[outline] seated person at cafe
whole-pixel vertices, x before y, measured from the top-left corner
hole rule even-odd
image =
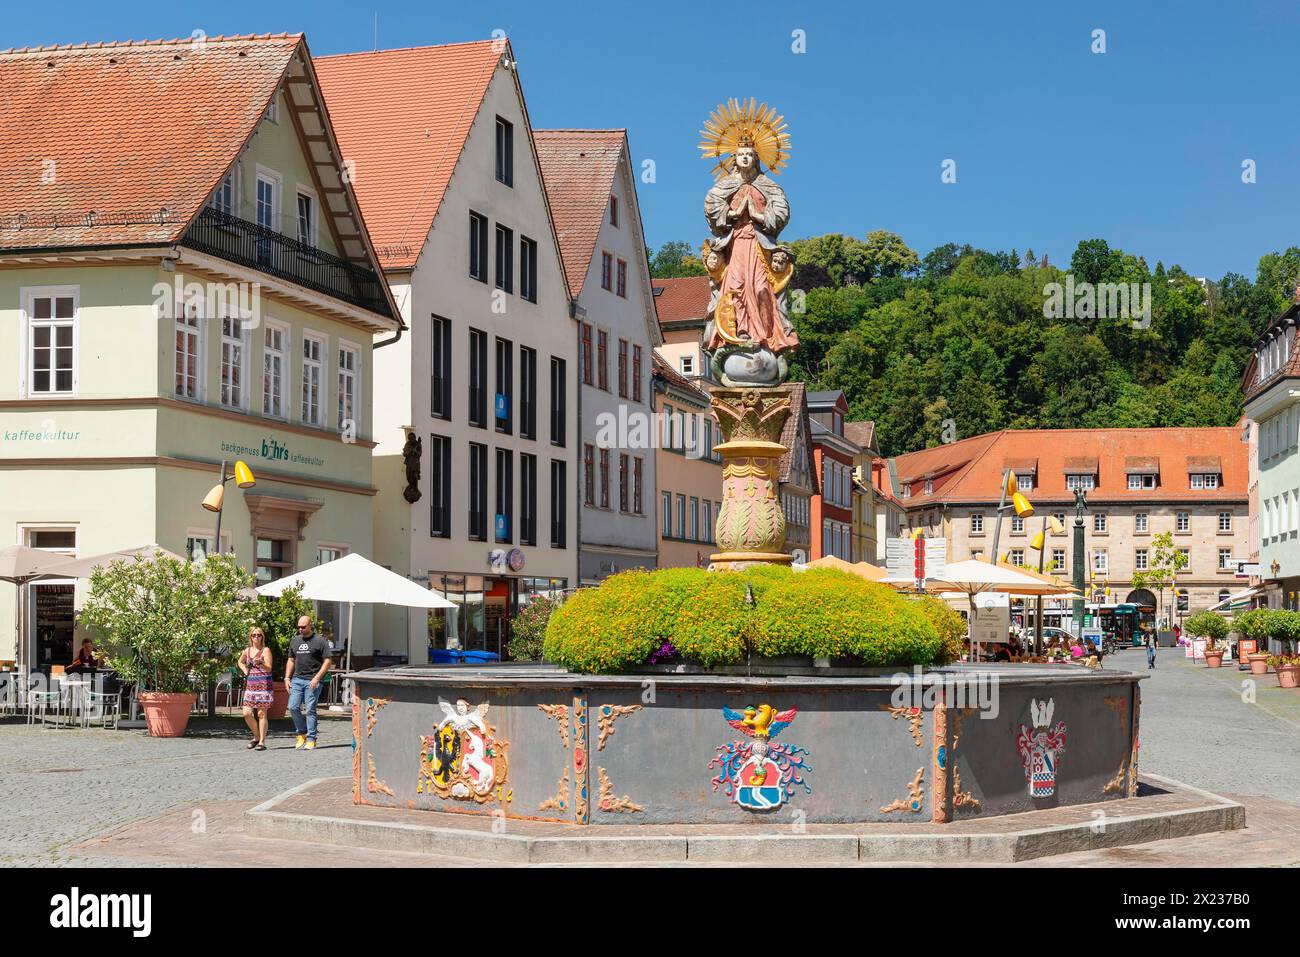
[[[85,638],[82,643],[80,650],[72,662],[65,670],[68,674],[87,672],[94,672],[103,667],[101,654],[95,649],[93,639]]]

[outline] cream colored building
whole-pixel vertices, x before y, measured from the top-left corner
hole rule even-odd
[[[1247,449],[1238,427],[1189,429],[1033,430],[989,433],[894,459],[909,531],[922,527],[927,537],[942,536],[949,542],[949,559],[992,558],[1001,478],[1007,468],[1015,472],[1018,488],[1036,508],[1034,516],[1018,520],[1010,510],[1004,514],[997,551],[1013,563],[1038,567],[1039,553],[1030,546],[1048,515],[1056,515],[1065,526],[1065,534],[1045,534],[1043,569],[1073,578],[1074,488],[1085,490],[1084,582],[1089,600],[1105,604],[1133,603],[1149,607],[1152,616],[1162,596],[1131,587],[1134,573],[1149,568],[1155,556],[1154,536],[1168,531],[1189,560],[1173,589],[1165,589],[1160,616],[1173,620],[1209,606],[1246,586],[1236,575],[1236,562],[1249,556],[1248,531]]]
[[[227,485],[220,545],[265,582],[353,551],[371,555],[372,339],[399,330],[396,308],[384,282],[323,113],[307,46],[299,36],[137,44],[0,53],[0,89],[30,105],[22,123],[0,127],[0,160],[14,175],[0,177],[0,506],[0,528],[6,540],[80,557],[151,544],[197,558],[216,550],[214,515],[200,505],[224,462],[247,461],[258,482],[245,492]],[[85,598],[85,581],[39,582],[26,587],[25,635],[15,636],[15,589],[0,589],[0,657],[46,667],[71,661],[76,609]],[[369,612],[358,607],[352,637],[354,660],[367,661],[373,644]],[[343,639],[342,611],[333,603],[320,609]],[[50,158],[44,167],[8,163],[16,152]],[[129,152],[118,147],[127,133],[135,139]]]
[[[656,451],[638,438],[651,436],[651,356],[662,340],[656,313],[629,145],[625,130],[564,130],[536,131],[539,156],[577,319],[582,483],[579,499],[580,580],[592,585],[621,570],[655,568],[658,536],[654,502]]]
[[[440,592],[461,607],[453,618],[385,606],[374,613],[382,646],[419,664],[444,645],[504,652],[516,611],[534,596],[574,588],[578,575],[578,348],[569,290],[534,147],[533,135],[512,50],[503,40],[324,57],[317,66],[344,153],[354,167],[357,194],[409,332],[374,353],[376,558],[396,572]]]

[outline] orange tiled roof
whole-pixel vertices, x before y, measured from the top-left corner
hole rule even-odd
[[[1241,440],[1239,427],[1216,428],[1012,430],[988,433],[961,441],[899,456],[895,459],[900,485],[912,484],[911,495],[905,501],[908,509],[961,501],[984,502],[998,500],[1003,468],[1008,460],[1036,458],[1038,467],[1032,500],[1072,501],[1073,495],[1064,484],[1067,471],[1097,471],[1097,488],[1087,494],[1090,501],[1157,501],[1188,494],[1207,501],[1244,499],[1247,494],[1248,448]],[[1161,481],[1156,489],[1128,490],[1127,469],[1134,460],[1158,461]],[[1219,489],[1191,491],[1187,474],[1194,468],[1212,471],[1208,463],[1216,461],[1222,465]],[[919,480],[931,478],[933,491],[927,495]]]
[[[321,57],[314,62],[345,161],[355,162],[354,188],[384,269],[413,267],[422,249],[491,79],[503,55],[510,57],[509,45],[492,40]]]
[[[560,247],[571,296],[576,299],[581,292],[607,211],[615,174],[626,146],[626,131],[618,130],[534,130],[534,139],[548,200]]]
[[[681,374],[669,364],[655,351],[651,350],[653,374],[696,399],[702,407],[708,408],[712,402],[709,393],[705,391]]]
[[[216,187],[254,131],[303,39],[301,34],[272,34],[26,48],[0,51],[0,250],[77,248],[161,244],[176,241]]]
[[[698,276],[668,279],[655,279],[652,286],[663,291],[656,294],[656,306],[661,326],[687,322],[703,322],[707,313],[710,296],[709,280],[707,276]]]

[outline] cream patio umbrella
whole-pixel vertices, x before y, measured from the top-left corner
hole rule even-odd
[[[805,564],[804,568],[830,568],[857,575],[871,581],[882,581],[887,575],[886,570],[864,561],[853,563],[848,562],[836,556],[829,555]]]
[[[30,582],[43,579],[66,576],[51,573],[53,569],[68,560],[66,555],[55,554],[45,550],[21,545],[13,545],[0,549],[0,579],[17,585],[16,632],[16,664],[20,669],[26,664],[26,644],[23,629],[24,608],[26,595],[26,585]]]
[[[154,544],[134,548],[124,549],[82,559],[65,560],[60,564],[51,569],[51,577],[72,578],[89,578],[93,572],[116,561],[151,560],[161,557],[180,559],[182,557],[158,545]]]

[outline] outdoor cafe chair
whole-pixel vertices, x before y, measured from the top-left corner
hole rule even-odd
[[[26,713],[29,725],[33,724],[39,719],[43,729],[49,728],[49,718],[52,710],[54,718],[54,725],[56,729],[61,725],[64,713],[64,695],[61,690],[43,691],[37,691],[29,690],[26,695]]]
[[[89,728],[93,722],[105,729],[116,730],[121,714],[121,698],[119,693],[95,692],[87,689],[81,693],[80,719],[82,728]]]

